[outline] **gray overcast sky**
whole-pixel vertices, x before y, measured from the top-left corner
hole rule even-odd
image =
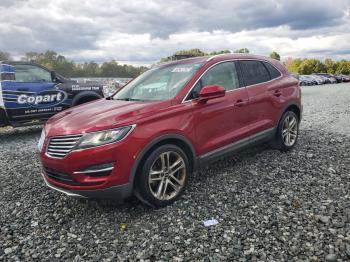
[[[350,59],[350,0],[215,0],[194,0],[190,1],[182,0],[87,0],[83,1],[65,0],[0,0],[0,49],[18,57],[29,51],[44,51],[48,49],[54,50],[78,62],[94,60],[99,62],[114,59],[135,64],[140,63],[149,64],[180,49],[198,48],[208,51],[224,49],[234,50],[243,47],[250,49],[252,53],[266,55],[275,50],[284,57],[331,57],[335,59]]]

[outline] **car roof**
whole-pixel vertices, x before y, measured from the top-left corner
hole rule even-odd
[[[222,61],[229,60],[233,60],[235,59],[240,60],[244,59],[251,60],[260,60],[267,61],[274,65],[276,67],[281,71],[285,73],[287,72],[287,71],[284,66],[280,63],[280,61],[267,57],[263,56],[250,54],[236,53],[231,53],[227,54],[222,54],[210,56],[205,56],[188,58],[184,59],[166,62],[158,65],[157,67],[159,67],[180,64],[185,64],[204,63],[202,64],[209,63],[216,63]]]
[[[249,54],[233,53],[229,53],[231,54],[224,54],[209,56],[203,56],[187,58],[179,60],[171,61],[160,64],[159,66],[164,66],[180,64],[187,64],[204,63],[202,64],[209,63],[214,63],[227,60],[233,60],[235,59],[240,60],[244,59],[251,60],[249,59],[256,60],[260,60],[267,61],[271,63],[279,69],[284,71],[284,67],[282,65],[280,61],[273,59],[269,57],[257,55]]]
[[[0,61],[0,64],[16,65],[22,65],[20,64],[27,65],[33,65],[38,66],[44,68],[45,68],[45,67],[37,63],[30,61]]]
[[[263,56],[250,54],[236,53],[231,53],[227,54],[222,54],[210,56],[205,56],[195,57],[183,59],[172,61],[166,62],[160,65],[180,64],[195,63],[203,63],[211,61],[218,61],[236,59],[246,59],[265,60],[270,61],[275,59],[273,59]]]

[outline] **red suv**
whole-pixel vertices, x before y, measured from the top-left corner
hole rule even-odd
[[[43,178],[49,187],[72,196],[122,199],[134,194],[142,201],[153,206],[165,206],[176,200],[184,191],[189,175],[199,167],[227,154],[259,142],[270,141],[280,150],[285,151],[293,147],[297,140],[302,108],[301,103],[301,91],[298,83],[278,61],[263,57],[251,55],[229,54],[210,57],[203,57],[180,60],[160,65],[144,73],[125,86],[112,96],[69,109],[50,118],[45,127],[38,145],[43,167]]]

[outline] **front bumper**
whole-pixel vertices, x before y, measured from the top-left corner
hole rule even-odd
[[[49,182],[43,173],[41,173],[46,185],[52,189],[53,189],[60,192],[72,197],[84,198],[107,199],[118,200],[122,200],[132,195],[132,187],[128,182],[128,184],[113,186],[108,188],[100,189],[88,190],[84,190],[68,189],[59,187]]]
[[[92,148],[81,150],[74,150],[70,152],[63,158],[54,158],[47,155],[45,151],[47,140],[43,147],[45,149],[38,153],[43,169],[43,174],[46,181],[52,186],[56,188],[61,189],[66,192],[85,196],[89,197],[97,192],[112,191],[111,188],[117,188],[122,185],[132,184],[130,177],[131,171],[135,161],[139,147],[138,143],[131,143],[128,138],[118,143]],[[105,169],[104,164],[112,169],[105,173],[96,171]],[[110,195],[106,193],[100,193],[103,195]]]

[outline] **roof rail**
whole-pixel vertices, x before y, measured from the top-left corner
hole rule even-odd
[[[210,61],[215,58],[221,56],[231,54],[233,53],[222,53],[224,54],[220,54],[214,55],[210,57],[206,60],[207,62]]]
[[[185,59],[192,58],[195,56],[188,54],[182,55],[178,55],[176,54],[172,56],[172,60],[180,60]]]

